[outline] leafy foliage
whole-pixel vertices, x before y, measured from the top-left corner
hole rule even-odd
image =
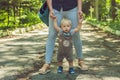
[[[38,16],[38,10],[40,6],[42,3],[42,1],[38,0],[16,0],[18,1],[14,0],[0,0],[0,28],[1,30],[14,29],[20,27],[24,27],[29,26],[33,24],[35,24],[41,22]]]
[[[120,35],[120,0],[87,0],[84,2],[83,3],[83,9],[87,7],[84,7],[85,6],[87,5],[84,5],[86,2],[90,4],[91,5],[85,9],[85,10],[89,9],[90,13],[89,14],[85,12],[83,13],[88,14],[84,16],[86,16],[86,20],[93,25],[98,26],[100,26],[98,27],[106,31],[110,32],[114,34]],[[95,9],[96,11],[96,6],[98,6],[98,16],[97,16],[96,17],[96,13]],[[90,8],[92,5],[93,11],[91,12]],[[96,1],[98,1],[98,5],[96,5]],[[98,19],[96,18],[98,17]],[[104,3],[106,4],[103,4]]]
[[[38,16],[38,12],[39,8],[45,0],[0,0],[0,30],[1,30],[5,31],[3,30],[13,29],[21,27],[27,27],[34,24],[41,23],[41,22]],[[115,30],[120,30],[120,24],[119,26],[120,18],[120,0],[83,0],[83,10],[85,17],[88,20],[94,23],[97,23],[98,25],[107,26],[112,29]]]

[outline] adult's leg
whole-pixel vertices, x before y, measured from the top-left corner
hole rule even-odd
[[[41,69],[39,70],[41,74],[42,73],[46,71],[48,71],[46,70],[50,68],[50,64],[52,59],[53,52],[55,44],[55,40],[56,40],[57,33],[54,28],[53,25],[53,21],[49,16],[49,32],[46,46],[46,50],[45,59],[45,63]],[[54,10],[55,17],[56,16],[58,19],[58,25],[60,25],[60,20],[61,22],[62,17],[59,11]]]
[[[45,63],[50,64],[51,62],[53,52],[55,44],[55,40],[56,40],[57,33],[54,28],[53,25],[53,21],[50,17],[49,20],[49,31],[48,38],[46,46],[46,52]],[[59,27],[60,25],[60,21],[61,23],[62,16],[59,11],[55,10],[54,9],[54,13],[57,18],[58,22]]]
[[[45,63],[39,71],[42,75],[43,74],[47,72],[47,71],[50,67],[51,59],[52,59],[53,51],[55,43],[56,35],[56,31],[54,29],[53,25],[53,21],[49,16],[49,30],[48,37],[46,45],[46,50],[45,59]]]
[[[50,17],[49,20],[49,30],[48,37],[46,45],[46,51],[45,58],[45,62],[46,64],[50,64],[51,62],[52,57],[55,44],[55,41],[57,34],[53,26],[53,21]]]

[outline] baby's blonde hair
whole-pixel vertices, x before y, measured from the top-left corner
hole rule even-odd
[[[67,18],[63,18],[61,21],[61,25],[69,24],[72,25],[72,24],[71,20]]]

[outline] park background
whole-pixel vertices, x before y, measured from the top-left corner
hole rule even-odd
[[[27,32],[32,30],[36,28],[34,27],[32,27],[32,25],[39,24],[43,23],[42,22],[39,18],[38,13],[39,9],[44,2],[46,0],[0,0],[0,37],[2,37],[10,35],[15,34],[15,32],[12,32],[16,30],[16,33],[23,33],[27,31]],[[87,22],[96,27],[98,27],[102,29],[106,32],[107,32],[117,35],[115,36],[120,36],[120,0],[83,0],[83,5],[82,9],[84,13],[84,18]],[[42,27],[37,27],[37,28],[41,28]],[[25,30],[23,29],[21,28],[25,28]]]
[[[45,47],[48,34],[49,27],[48,27],[39,19],[38,12],[45,0],[0,0],[0,80],[81,80],[79,79],[86,80],[120,80],[120,47],[120,0],[82,0],[83,2],[84,22],[83,20],[82,30],[80,31],[81,37],[83,44],[83,50],[85,63],[89,66],[89,71],[81,71],[81,70],[77,68],[77,59],[75,58],[75,68],[76,72],[75,75],[70,75],[66,72],[68,67],[66,61],[64,61],[65,68],[65,72],[64,73],[60,75],[56,73],[57,66],[56,59],[56,54],[52,55],[54,56],[52,62],[51,72],[46,75],[41,75],[39,74],[39,70],[42,66],[44,63]],[[57,48],[58,46],[56,42],[54,54],[55,53],[57,53]],[[74,53],[74,58],[75,56],[76,58],[75,52]]]

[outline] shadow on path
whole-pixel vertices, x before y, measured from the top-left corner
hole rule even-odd
[[[33,70],[34,66],[34,62],[38,61],[39,59],[40,61],[39,57],[44,57],[45,50],[45,46],[46,42],[45,41],[47,36],[47,32],[45,30],[44,33],[39,30],[34,30],[36,31],[33,31],[29,33],[22,34],[16,35],[11,38],[6,38],[8,37],[2,38],[0,40],[0,80],[15,80],[16,76],[17,75],[30,70]],[[41,54],[43,55],[38,55]]]
[[[89,24],[83,24],[83,27],[81,33],[81,37],[83,44],[83,52],[85,63],[89,66],[89,70],[87,71],[82,71],[78,68],[76,56],[75,51],[74,52],[74,64],[76,72],[74,75],[72,75],[68,74],[68,64],[66,60],[65,59],[63,65],[64,69],[64,73],[63,74],[59,74],[56,72],[57,68],[56,54],[57,52],[57,43],[56,45],[51,66],[51,72],[45,75],[40,75],[38,71],[38,69],[42,66],[44,62],[44,58],[45,48],[47,37],[47,29],[43,29],[42,31],[38,30],[32,31],[32,32],[20,35],[17,35],[17,37],[11,39],[13,40],[7,39],[1,39],[0,42],[1,46],[0,44],[0,79],[3,80],[16,80],[14,79],[21,80],[120,80],[120,45],[120,37],[117,37],[113,35],[106,33],[96,28],[91,27]]]

